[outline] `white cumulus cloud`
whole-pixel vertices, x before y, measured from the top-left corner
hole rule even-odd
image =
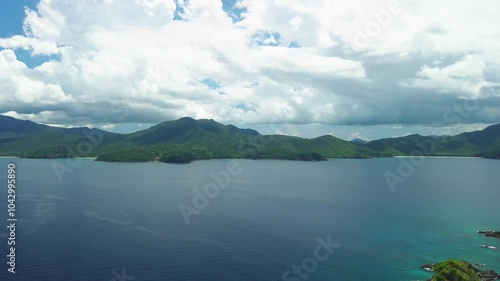
[[[184,116],[240,123],[349,124],[420,123],[439,123],[443,112],[461,98],[500,100],[496,88],[499,84],[500,17],[496,16],[500,3],[494,0],[456,1],[452,4],[425,0],[400,0],[349,1],[329,0],[308,1],[300,0],[239,0],[233,8],[240,10],[242,17],[235,19],[234,11],[225,11],[222,2],[217,0],[99,0],[85,1],[41,0],[35,9],[25,9],[24,33],[0,40],[0,98],[10,104],[0,107],[0,113],[32,114],[34,120],[67,123],[81,119],[94,123],[109,119],[107,107],[112,103],[128,104],[130,113],[124,122],[153,123]],[[32,69],[28,68],[13,51],[28,50],[33,57],[56,56]],[[469,122],[489,122],[500,116],[500,110],[486,106],[483,116],[479,113]],[[417,103],[428,110],[416,110]]]

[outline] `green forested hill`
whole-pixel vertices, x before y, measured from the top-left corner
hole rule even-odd
[[[500,124],[496,124],[488,127],[483,130],[479,131],[463,133],[454,136],[436,137],[413,135],[395,138],[391,138],[376,140],[365,143],[357,143],[356,145],[396,156],[409,155],[418,155],[420,154],[438,156],[474,156],[499,159],[500,145]]]
[[[61,155],[55,153],[63,148],[67,145],[74,146],[82,141],[86,140],[88,135],[94,135],[98,134],[102,135],[103,139],[102,143],[111,142],[120,137],[120,135],[97,129],[81,128],[64,128],[52,127],[35,123],[30,121],[20,120],[10,117],[0,115],[0,155],[7,156],[21,156],[21,157],[46,151],[41,157],[46,158],[57,157]]]
[[[188,117],[161,123],[148,129],[128,134],[115,134],[96,129],[80,128],[67,129],[51,127],[8,117],[1,116],[0,139],[0,155],[5,155],[36,158],[95,157],[103,161],[137,162],[152,161],[177,162],[187,162],[198,159],[231,158],[308,160],[323,160],[329,157],[339,157],[360,158],[377,157],[390,155],[354,145],[349,142],[330,136],[308,139],[279,135],[261,135],[256,130],[238,128],[232,125],[224,125],[212,120],[195,120]]]
[[[191,118],[182,118],[178,120],[161,123],[149,129],[124,136],[122,141],[114,144],[127,143],[121,147],[131,147],[124,150],[113,150],[99,155],[98,159],[106,161],[127,161],[132,159],[136,161],[150,161],[155,160],[169,162],[185,162],[196,159],[233,158],[264,159],[317,160],[321,160],[331,157],[342,157],[363,158],[384,156],[383,153],[378,152],[356,146],[346,141],[329,136],[315,139],[308,139],[279,135],[260,135],[257,131],[248,129],[240,129],[232,125],[223,125],[212,120],[195,120]]]
[[[262,159],[321,160],[328,158],[365,158],[420,154],[432,155],[477,156],[488,158],[500,158],[500,125],[490,126],[482,131],[467,133],[449,137],[427,137],[416,135],[378,140],[365,143],[359,142],[350,142],[330,136],[326,136],[310,139],[281,135],[261,135],[256,130],[238,128],[232,125],[224,125],[212,120],[196,120],[188,117],[177,120],[164,122],[144,130],[128,134],[116,134],[97,129],[81,128],[57,128],[4,116],[0,116],[0,155],[39,158],[94,157],[103,161],[136,162],[157,161],[183,163],[198,159],[235,158]]]

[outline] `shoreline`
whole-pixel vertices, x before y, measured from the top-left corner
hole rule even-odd
[[[393,158],[410,158],[414,157],[429,158],[462,158],[483,159],[488,159],[486,158],[481,157],[467,156],[422,156],[412,155],[408,156],[404,155],[406,156],[393,156]]]
[[[322,162],[326,161],[343,159],[348,160],[368,160],[390,158],[412,158],[416,157],[427,158],[433,158],[452,159],[456,158],[463,159],[483,159],[495,160],[497,159],[484,158],[482,157],[464,156],[411,156],[403,155],[405,156],[397,156],[375,157],[364,158],[362,157],[329,157],[324,160],[309,160],[287,159],[272,158],[264,159],[258,159],[236,158],[224,158],[202,159],[195,159],[191,161],[191,163],[196,161],[229,159],[236,160],[276,160],[293,161],[316,162]],[[47,160],[54,159],[52,160],[63,159],[94,160],[99,162],[114,163],[143,163],[152,162],[167,163],[169,162],[153,161],[136,162],[132,161],[130,162],[124,161],[108,161],[98,160],[97,161],[98,157],[83,157],[61,158],[28,158],[16,156],[0,156],[0,159],[30,159]],[[175,164],[180,164],[178,163],[172,163]],[[190,164],[188,163],[182,163],[185,164]]]

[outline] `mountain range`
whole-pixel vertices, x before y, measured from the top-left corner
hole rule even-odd
[[[310,139],[283,135],[262,135],[253,129],[242,129],[232,125],[223,125],[213,120],[203,119],[197,120],[187,117],[172,121],[163,122],[147,129],[127,134],[117,134],[98,129],[83,128],[58,128],[0,115],[0,155],[30,158],[49,158],[94,157],[101,161],[120,162],[139,162],[156,161],[172,163],[187,163],[194,160],[232,158],[259,159],[318,160],[329,158],[367,158],[418,155],[449,156],[470,156],[500,159],[500,124],[488,127],[481,131],[465,133],[454,136],[428,136],[412,135],[403,137],[382,139],[367,142],[361,141],[347,141],[328,135]]]

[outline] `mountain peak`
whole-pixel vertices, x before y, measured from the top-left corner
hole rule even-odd
[[[249,129],[241,129],[231,125],[224,125],[212,119],[202,119],[196,120],[190,117],[184,117],[176,120],[163,122],[157,125],[145,130],[133,133],[128,136],[129,140],[145,144],[156,144],[168,142],[173,143],[181,143],[193,141],[199,138],[204,138],[213,135],[228,133],[242,135],[260,135],[257,131]]]
[[[355,143],[359,143],[363,144],[369,142],[367,141],[359,138],[355,138],[355,139],[350,140],[350,142]]]
[[[180,118],[177,120],[173,120],[176,121],[196,121],[194,118],[190,117],[184,117]],[[166,122],[170,122],[172,121],[168,121]]]

